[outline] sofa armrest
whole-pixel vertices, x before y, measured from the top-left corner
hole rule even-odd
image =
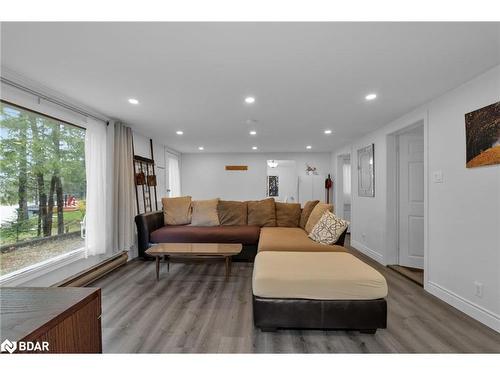
[[[135,222],[137,227],[138,237],[138,253],[139,257],[146,257],[145,251],[150,247],[150,234],[155,230],[160,228],[164,226],[164,220],[162,211],[147,212],[149,213],[140,214],[135,217]]]

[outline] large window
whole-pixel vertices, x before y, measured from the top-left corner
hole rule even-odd
[[[0,116],[0,257],[0,277],[83,247],[84,243],[85,194],[86,190],[85,157],[85,129],[6,103],[2,101]]]

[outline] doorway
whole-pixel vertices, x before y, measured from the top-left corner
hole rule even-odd
[[[395,263],[388,266],[393,269],[423,286],[424,272],[425,225],[424,214],[425,207],[424,200],[425,191],[424,154],[424,128],[423,121],[394,134],[395,158],[394,168],[395,186],[395,216],[396,231],[395,235],[396,245]]]
[[[267,178],[266,197],[274,197],[275,201],[286,203],[298,203],[298,176],[296,162],[295,160],[266,160],[267,172]]]

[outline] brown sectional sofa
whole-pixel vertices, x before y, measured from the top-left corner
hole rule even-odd
[[[215,226],[169,225],[164,225],[163,211],[158,211],[137,215],[135,219],[138,232],[138,248],[140,257],[147,258],[145,252],[153,243],[184,243],[188,242],[203,243],[240,243],[244,246],[242,252],[233,259],[238,260],[253,261],[257,251],[291,251],[334,252],[343,251],[345,231],[335,245],[324,245],[311,240],[304,228],[308,218],[318,201],[308,202],[302,210],[298,204],[275,203],[273,198],[264,200],[244,202],[228,201],[220,201],[218,207],[218,213],[221,225]]]

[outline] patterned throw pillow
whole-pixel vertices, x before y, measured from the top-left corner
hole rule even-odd
[[[337,217],[333,213],[326,211],[321,218],[316,224],[313,228],[308,237],[317,242],[330,245],[336,243],[341,235],[348,226],[349,222]]]

